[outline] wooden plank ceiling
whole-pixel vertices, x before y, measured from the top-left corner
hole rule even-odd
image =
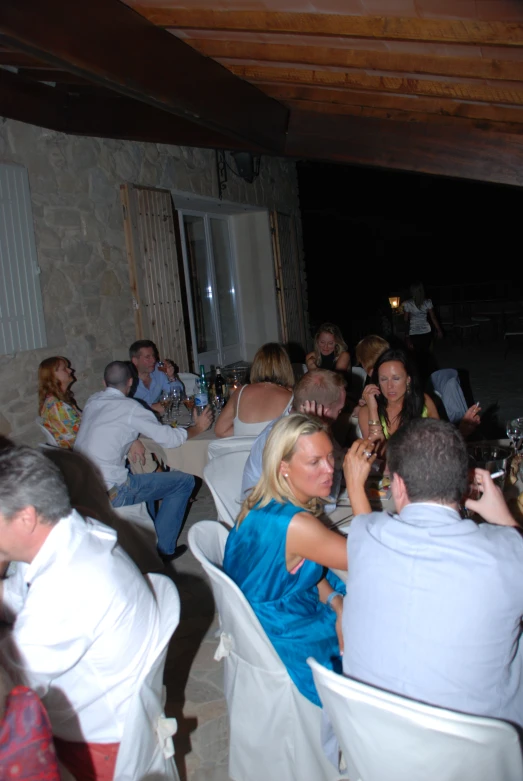
[[[523,185],[523,0],[184,0],[56,0],[2,0],[0,7],[0,111],[2,115],[74,133],[231,149],[242,149],[265,154],[365,164]]]

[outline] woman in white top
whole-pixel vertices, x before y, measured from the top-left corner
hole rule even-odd
[[[254,358],[250,374],[250,384],[243,386],[233,393],[216,422],[215,433],[217,437],[240,436],[257,436],[270,422],[284,414],[291,406],[293,398],[294,375],[290,361],[284,348],[275,343],[268,343],[259,349]]]
[[[410,286],[411,299],[407,300],[403,305],[405,319],[408,325],[407,340],[407,346],[414,351],[419,373],[423,381],[427,380],[432,371],[436,369],[435,362],[431,357],[432,333],[430,319],[439,338],[443,336],[440,325],[436,316],[431,299],[426,299],[423,283],[417,282]]]

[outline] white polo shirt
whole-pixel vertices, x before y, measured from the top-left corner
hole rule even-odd
[[[74,511],[55,525],[31,564],[16,563],[13,575],[4,580],[3,607],[17,614],[13,630],[1,641],[0,652],[8,667],[41,696],[49,715],[54,735],[69,741],[104,743],[120,742],[129,701],[146,664],[150,647],[156,644],[159,630],[159,614],[153,594],[146,581],[131,560],[117,544],[115,531],[96,521],[85,520]]]

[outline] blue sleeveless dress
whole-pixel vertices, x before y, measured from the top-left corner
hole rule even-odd
[[[281,505],[274,500],[264,508],[251,510],[238,528],[234,527],[229,533],[223,563],[224,572],[235,581],[246,597],[298,689],[307,698],[317,705],[321,705],[306,659],[311,656],[328,668],[341,673],[341,659],[335,626],[336,614],[330,607],[319,601],[317,584],[325,575],[334,589],[345,595],[345,586],[337,576],[320,565],[307,560],[292,574],[287,571],[285,552],[288,526],[294,515],[304,510],[289,503]]]

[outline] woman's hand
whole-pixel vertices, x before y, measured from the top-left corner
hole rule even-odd
[[[315,353],[311,351],[306,357],[305,361],[308,371],[313,371],[317,369]]]
[[[376,460],[376,455],[373,451],[375,445],[368,439],[361,439],[356,441],[346,453],[343,465],[344,476],[348,488],[349,484],[355,488],[364,486],[369,476],[372,464]]]
[[[481,419],[479,415],[481,408],[478,401],[468,409],[459,424],[459,430],[462,436],[466,438],[472,434],[481,423]]]
[[[145,465],[145,448],[141,440],[137,439],[131,444],[127,456],[132,463],[136,463],[137,459],[142,465]]]
[[[486,521],[492,524],[513,527],[519,526],[512,516],[503,496],[501,489],[494,483],[488,471],[483,469],[476,468],[474,471],[475,483],[475,487],[482,495],[479,500],[468,498],[465,503],[466,508],[479,514]]]
[[[369,410],[370,417],[373,418],[377,415],[378,406],[377,402],[377,398],[381,395],[381,391],[379,387],[373,384],[369,384],[364,388],[362,398],[366,405],[368,406]]]

